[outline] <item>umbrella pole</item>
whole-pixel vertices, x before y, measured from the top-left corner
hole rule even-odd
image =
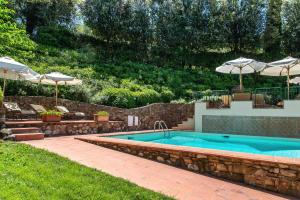
[[[240,80],[240,91],[244,90],[243,89],[243,85],[242,74],[242,70],[240,67],[240,72],[239,76]]]
[[[56,105],[57,107],[58,99],[58,85],[56,80]]]
[[[4,77],[3,87],[2,91],[3,93],[3,97],[2,106],[3,108],[5,95],[6,82],[6,78]]]
[[[288,73],[287,80],[287,95],[288,101],[290,98],[290,83],[289,85],[290,79],[289,75]]]

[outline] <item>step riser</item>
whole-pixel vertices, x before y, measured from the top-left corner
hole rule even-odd
[[[11,131],[12,134],[16,134],[29,133],[36,133],[40,132],[40,129],[38,128],[24,128],[20,129],[16,128],[12,128]]]
[[[29,128],[33,126],[40,127],[41,127],[41,125],[29,124],[6,124],[6,128]]]
[[[187,130],[191,131],[189,130],[194,130],[195,123],[194,122],[194,118],[189,117],[188,119],[184,121],[180,124],[177,125],[177,127],[172,127],[173,130]]]
[[[40,133],[30,133],[26,134],[18,134],[13,136],[15,136],[15,140],[17,141],[21,141],[36,140],[43,140],[44,138],[44,134]]]

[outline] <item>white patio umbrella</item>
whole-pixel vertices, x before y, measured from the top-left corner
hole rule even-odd
[[[5,93],[6,85],[6,81],[7,79],[12,80],[34,80],[39,74],[31,69],[27,66],[21,63],[20,63],[9,57],[1,57],[0,60],[0,78],[2,78],[4,79],[3,88],[3,96]]]
[[[300,84],[300,77],[296,77],[292,79],[291,78],[290,83],[295,84]]]
[[[241,57],[239,58],[234,60],[228,61],[224,63],[220,66],[216,68],[216,71],[221,73],[232,74],[239,74],[240,84],[240,90],[244,89],[243,88],[242,74],[248,74],[258,72],[262,70],[265,66],[266,64],[262,62],[257,61],[253,59],[250,59]]]
[[[55,85],[56,93],[55,91],[56,104],[57,106],[58,92],[58,86],[61,85],[82,85],[82,81],[73,77],[66,75],[63,74],[59,72],[52,72],[52,73],[41,75],[40,76],[37,80],[31,80],[32,82],[44,84],[49,85]]]
[[[261,75],[272,76],[286,76],[287,78],[288,98],[289,100],[290,82],[290,76],[300,74],[300,61],[298,58],[288,57],[284,58],[284,59],[272,62],[267,64],[265,69],[260,73]]]

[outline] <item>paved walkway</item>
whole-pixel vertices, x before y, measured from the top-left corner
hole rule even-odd
[[[188,200],[273,200],[293,199],[266,192],[257,190],[241,185],[209,177],[184,170],[131,155],[124,153],[112,150],[91,144],[76,140],[71,136],[66,137],[62,137],[48,138],[44,140],[23,142],[33,146],[53,152],[89,167],[95,168],[115,176],[126,179],[140,186],[172,196],[177,199]]]

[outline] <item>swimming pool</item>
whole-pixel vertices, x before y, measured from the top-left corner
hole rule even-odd
[[[280,138],[268,137],[235,135],[193,132],[171,131],[169,136],[165,136],[162,132],[149,133],[137,134],[123,135],[109,136],[115,138],[138,141],[165,144],[203,148],[211,149],[224,150],[236,152],[240,152],[256,154],[260,154],[272,156],[276,156],[294,158],[300,158],[300,139]]]

